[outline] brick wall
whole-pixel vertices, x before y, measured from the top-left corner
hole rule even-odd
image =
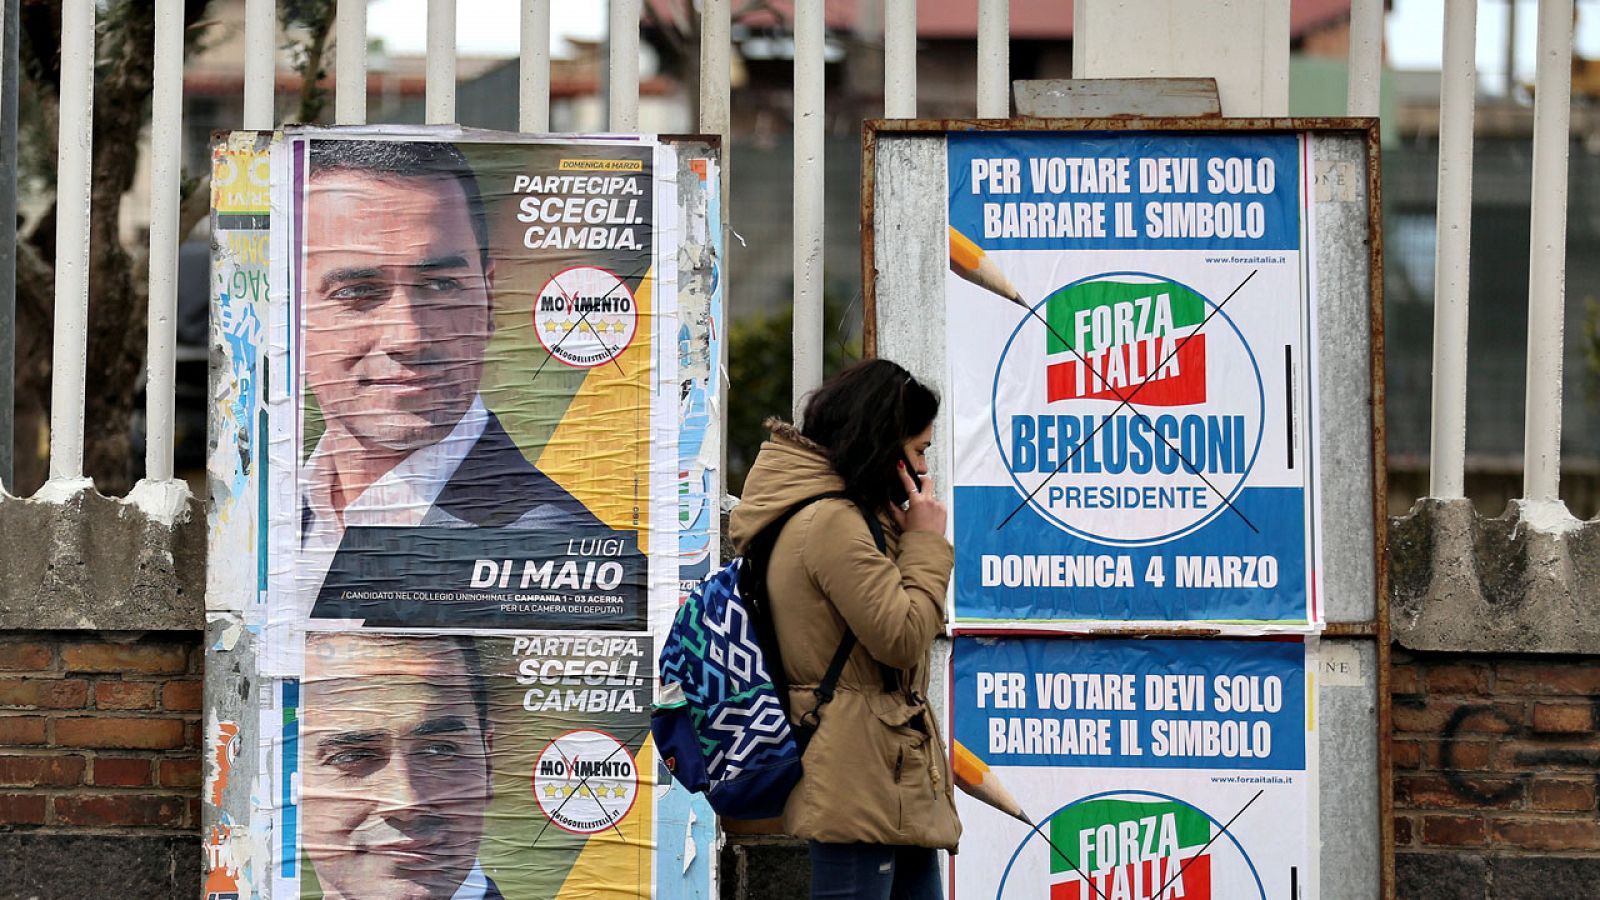
[[[80,897],[101,894],[111,878],[122,898],[193,896],[200,885],[199,814],[202,649],[198,633],[9,632],[0,634],[0,884],[8,886],[5,896]],[[1394,804],[1398,898],[1438,900],[1591,895],[1600,874],[1600,658],[1413,654],[1396,650],[1393,671]]]
[[[1392,667],[1394,794],[1398,897],[1427,899],[1593,896],[1600,879],[1600,809],[1596,803],[1600,776],[1600,659],[1585,657],[1412,654],[1396,651]]]
[[[6,896],[95,896],[112,883],[123,897],[194,896],[199,890],[198,850],[202,679],[202,651],[198,633],[6,632],[0,635],[0,882],[28,892]],[[72,882],[73,861],[91,857],[94,863],[82,876],[114,879],[99,885]]]

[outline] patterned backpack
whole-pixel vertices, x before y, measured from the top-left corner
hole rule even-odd
[[[801,756],[817,726],[821,707],[829,702],[857,638],[848,628],[815,694],[818,702],[796,727],[790,724],[787,683],[769,608],[765,581],[767,564],[780,531],[793,515],[818,500],[845,496],[836,492],[810,497],[789,508],[751,541],[744,554],[701,582],[678,611],[659,656],[661,690],[652,715],[652,731],[661,759],[677,781],[693,792],[703,792],[718,815],[734,819],[758,819],[779,816],[802,771]],[[878,521],[866,517],[880,551],[886,546]]]

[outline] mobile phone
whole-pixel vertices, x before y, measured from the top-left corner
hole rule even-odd
[[[896,505],[903,504],[908,499],[904,485],[896,472],[893,478],[891,486],[891,498]],[[902,452],[901,461],[916,487],[920,491],[922,484],[921,476],[916,470],[911,460]]]

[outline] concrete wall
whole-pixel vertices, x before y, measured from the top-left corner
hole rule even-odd
[[[202,866],[198,819],[202,778],[200,602],[204,583],[204,538],[197,503],[191,503],[188,520],[168,525],[130,505],[89,493],[76,494],[63,503],[21,500],[0,494],[0,729],[0,896],[48,900],[113,895],[129,898],[191,897],[199,894]]]
[[[1398,649],[1393,677],[1397,896],[1433,900],[1586,895],[1600,872],[1600,614],[1600,524],[1563,523],[1551,510],[1516,508],[1496,520],[1477,516],[1465,502],[1424,501],[1412,514],[1391,520],[1392,619]],[[199,787],[214,765],[203,757],[199,695],[204,537],[193,525],[199,507],[170,527],[121,502],[82,494],[64,504],[0,497],[0,773],[0,890],[7,897],[76,898],[96,895],[113,872],[119,897],[192,897],[200,881]],[[734,837],[722,857],[723,897],[750,900],[803,896],[807,870],[804,848],[780,835]]]
[[[1440,900],[1593,895],[1600,868],[1600,730],[1600,522],[1579,523],[1557,504],[1540,507],[1517,501],[1499,518],[1481,516],[1468,501],[1422,500],[1409,514],[1391,520],[1389,553],[1393,587],[1391,618],[1396,651],[1391,682],[1397,884],[1399,897]]]
[[[1501,518],[1482,517],[1465,501],[1427,501],[1391,522],[1392,622],[1397,649],[1392,691],[1398,896],[1431,900],[1587,895],[1600,870],[1600,587],[1600,522],[1580,523],[1556,508],[1515,505]],[[204,539],[197,501],[169,524],[125,503],[82,492],[57,503],[0,496],[0,895],[41,898],[94,896],[114,877],[119,897],[191,897],[201,882],[200,785],[215,767],[203,749],[200,684]],[[779,835],[734,837],[722,857],[723,897],[745,900],[803,896],[807,870],[804,847]]]

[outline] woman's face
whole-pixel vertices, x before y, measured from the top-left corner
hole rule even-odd
[[[926,475],[929,471],[926,454],[931,444],[933,426],[931,422],[923,431],[907,439],[903,444],[904,455],[914,470],[919,475]]]

